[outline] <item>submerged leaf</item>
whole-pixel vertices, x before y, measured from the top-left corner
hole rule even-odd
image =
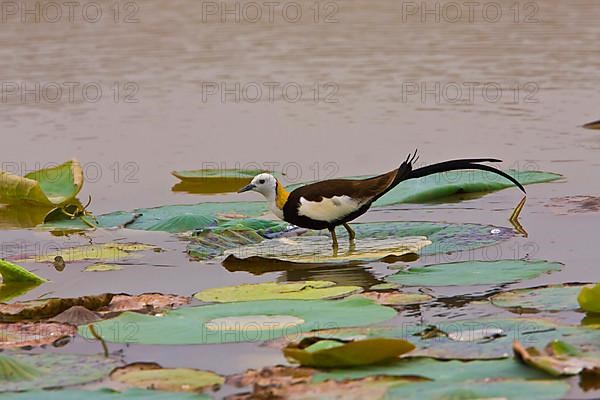
[[[196,392],[206,388],[224,383],[224,378],[212,372],[186,368],[163,368],[159,365],[155,363],[134,363],[116,369],[111,373],[110,379],[133,386],[145,389],[151,389],[168,391],[173,392]]]
[[[209,302],[217,302],[221,303],[225,302],[286,299],[307,300],[340,298],[351,294],[360,292],[361,288],[357,286],[336,286],[335,283],[326,281],[304,281],[306,282],[282,283],[278,283],[242,284],[244,285],[207,289],[195,294],[194,297],[202,301]]]
[[[386,281],[407,286],[448,286],[459,285],[463,286],[476,285],[494,285],[534,278],[542,274],[560,270],[562,266],[561,263],[542,261],[512,260],[513,259],[493,261],[472,261],[431,265],[403,270],[385,278]]]
[[[321,340],[317,338],[305,339],[297,344],[290,344],[283,349],[284,355],[288,358],[293,360],[303,366],[322,368],[342,368],[360,366],[380,363],[396,358],[402,354],[409,352],[415,348],[411,343],[401,339],[374,338],[347,342],[343,342],[327,340]]]
[[[31,203],[43,206],[52,206],[61,205],[73,200],[83,186],[83,173],[79,161],[72,160],[60,165],[31,172],[22,177],[5,172],[0,172],[0,204],[14,204]]]
[[[110,271],[123,270],[123,268],[121,265],[113,264],[96,263],[86,267],[84,270],[86,272],[103,272]]]
[[[120,262],[126,259],[137,256],[136,253],[147,250],[155,249],[155,246],[139,243],[103,243],[105,244],[75,246],[77,247],[55,248],[50,248],[43,254],[28,255],[21,261],[32,261],[40,263],[45,263],[54,262],[57,257],[61,257],[63,261],[67,263],[89,260],[99,260],[111,262]]]
[[[391,292],[370,292],[362,293],[361,296],[366,297],[382,305],[397,306],[402,306],[425,303],[431,301],[433,297],[425,294],[415,293],[406,293],[395,291]]]
[[[0,362],[5,365],[9,364],[21,366],[35,372],[28,374],[27,379],[0,380],[0,392],[15,391],[24,391],[37,389],[63,387],[84,384],[104,378],[113,369],[120,363],[114,359],[92,355],[81,355],[57,353],[29,354],[18,353],[10,354],[2,355]]]
[[[578,303],[582,310],[593,313],[600,313],[600,284],[596,284],[595,286],[591,287],[588,286],[582,287],[580,292],[577,298]]]
[[[188,307],[167,311],[157,316],[126,312],[113,319],[105,320],[94,324],[94,329],[106,341],[124,343],[157,344],[195,344],[241,342],[257,342],[271,340],[278,337],[298,335],[302,332],[318,329],[372,324],[392,318],[396,313],[393,309],[375,304],[368,299],[350,298],[342,300],[280,300],[240,302]],[[86,326],[80,326],[79,331],[82,336],[93,339]],[[118,332],[111,328],[116,322],[121,328]]]

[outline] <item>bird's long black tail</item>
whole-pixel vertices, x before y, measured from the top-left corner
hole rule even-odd
[[[501,160],[490,158],[468,159],[460,159],[441,162],[412,170],[412,166],[418,159],[416,150],[415,153],[409,156],[404,163],[400,166],[396,184],[401,181],[423,177],[428,175],[456,170],[464,170],[473,169],[491,172],[501,176],[509,180],[517,186],[522,191],[526,193],[524,188],[515,178],[500,170],[491,166],[478,163],[485,162],[500,162]]]

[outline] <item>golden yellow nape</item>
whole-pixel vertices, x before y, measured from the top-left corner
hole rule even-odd
[[[283,186],[277,180],[276,189],[276,204],[277,208],[282,209],[286,203],[289,196],[289,192],[287,192]]]

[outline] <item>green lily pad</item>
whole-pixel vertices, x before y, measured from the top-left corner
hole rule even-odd
[[[445,383],[467,381],[490,378],[497,378],[541,379],[546,378],[545,374],[527,367],[515,360],[511,359],[479,361],[442,361],[425,358],[404,358],[392,363],[378,365],[364,366],[354,368],[334,369],[319,372],[313,376],[312,381],[319,382],[330,380],[358,379],[370,376],[417,376]]]
[[[378,305],[364,298],[351,298],[342,300],[280,300],[241,302],[189,307],[166,311],[158,315],[145,315],[127,311],[115,318],[94,324],[94,328],[103,339],[110,342],[150,344],[195,344],[266,341],[283,336],[289,337],[307,331],[327,328],[368,325],[392,318],[396,313],[393,309]],[[82,336],[93,339],[86,326],[82,326],[78,329]],[[115,324],[121,329],[114,329]]]
[[[426,177],[404,181],[374,203],[375,207],[403,203],[423,203],[435,201],[453,196],[457,194],[491,192],[514,186],[510,181],[498,175],[479,170],[462,170],[444,173],[434,174]],[[539,171],[528,171],[506,170],[505,172],[524,185],[554,181],[563,177],[558,174]]]
[[[307,281],[305,282],[283,283],[274,283],[246,284],[228,287],[207,289],[195,294],[194,297],[202,301],[223,303],[241,301],[274,300],[310,300],[340,298],[351,294],[360,292],[361,288],[357,286],[336,286],[335,283],[326,281]]]
[[[228,169],[216,169],[203,169],[191,170],[173,171],[172,174],[183,181],[192,182],[202,182],[212,180],[247,180],[248,182],[255,176],[266,171],[260,170]]]
[[[416,347],[409,342],[401,339],[376,338],[344,342],[328,340],[320,340],[317,338],[307,338],[296,344],[289,344],[283,351],[284,355],[288,358],[304,366],[320,368],[337,368],[352,367],[379,363],[393,359],[414,349]]]
[[[490,301],[496,306],[509,309],[518,312],[533,310],[534,311],[556,311],[577,310],[579,306],[577,299],[578,294],[587,286],[581,285],[574,285],[562,284],[533,288],[519,289],[511,291],[500,293],[491,297]]]
[[[81,355],[57,353],[28,354],[18,353],[6,353],[0,357],[0,368],[7,376],[0,380],[0,392],[29,390],[70,386],[83,384],[99,380],[107,376],[112,369],[119,365],[118,361],[113,359],[94,355]]]
[[[438,264],[404,270],[398,272],[385,278],[388,282],[397,283],[407,286],[450,286],[459,285],[463,286],[476,285],[495,285],[535,278],[542,274],[560,270],[563,264],[554,262],[540,261],[510,260],[486,261],[472,261],[453,263]]]
[[[490,382],[485,381],[475,382],[438,382],[410,383],[391,387],[386,394],[386,398],[393,399],[417,400],[428,399],[491,399],[524,400],[536,399],[543,400],[553,400],[563,397],[571,387],[567,382],[543,380],[528,381],[517,379],[511,379],[506,381]]]
[[[273,239],[254,245],[243,246],[230,250],[225,251],[226,256],[231,255],[239,259],[244,259],[252,257],[259,257],[299,263],[328,263],[360,261],[374,261],[393,256],[398,257],[406,254],[417,253],[424,247],[432,243],[425,237],[408,237],[396,239],[392,238],[356,238],[355,246],[347,251],[332,252],[331,245],[331,240],[328,236],[304,235],[292,238]]]
[[[209,400],[213,398],[209,395],[196,393],[180,393],[164,392],[152,390],[136,389],[131,389],[121,392],[108,389],[96,390],[88,390],[69,389],[65,390],[51,390],[43,391],[41,390],[29,391],[22,393],[6,393],[2,395],[3,400],[79,400],[83,399],[90,400],[119,400],[123,399],[128,400]]]
[[[32,204],[40,206],[50,207],[64,204],[75,199],[83,185],[83,173],[80,164],[76,160],[72,160],[60,165],[31,172],[22,177],[5,172],[0,172],[0,204]]]
[[[526,346],[533,346],[558,340],[568,342],[581,352],[592,354],[600,353],[600,330],[577,326],[567,326],[544,319],[502,318],[481,318],[477,319],[453,320],[423,325],[405,323],[395,326],[380,326],[365,328],[341,328],[332,330],[303,333],[302,337],[314,336],[345,340],[382,337],[389,338],[398,338],[408,340],[417,347],[410,355],[414,357],[428,357],[444,360],[484,360],[505,358],[511,356],[513,341],[518,340]]]
[[[110,376],[112,380],[145,389],[151,389],[168,391],[173,392],[196,392],[212,386],[224,384],[225,379],[221,376],[209,371],[205,371],[188,368],[163,368],[159,365],[154,363],[134,363],[117,369],[112,372]]]
[[[265,240],[260,236],[255,239],[256,243],[246,245],[239,243],[230,250],[224,250],[224,255],[230,255],[237,259],[245,259],[256,256],[284,261],[311,263],[319,263],[361,261],[372,261],[380,259],[387,259],[391,256],[400,256],[411,252],[428,255],[458,251],[491,245],[514,236],[513,232],[506,228],[498,228],[491,226],[472,224],[458,224],[419,222],[378,222],[351,224],[356,233],[356,242],[354,248],[344,251],[343,241],[346,237],[346,232],[340,232],[341,243],[340,250],[337,255],[332,254],[329,236],[323,236],[315,232],[309,232],[300,236]],[[433,242],[426,246],[427,241]]]
[[[596,284],[595,286],[591,287],[583,287],[578,295],[577,300],[582,310],[593,313],[600,313],[600,284]]]
[[[106,243],[95,245],[86,245],[74,247],[58,248],[53,252],[51,248],[42,255],[29,255],[22,259],[22,261],[32,261],[40,263],[47,263],[55,261],[57,256],[62,257],[63,261],[67,263],[88,260],[97,260],[119,262],[125,259],[135,257],[138,252],[155,248],[154,246],[138,243]]]

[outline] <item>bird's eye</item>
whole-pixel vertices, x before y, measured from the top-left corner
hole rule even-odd
[[[259,180],[260,185],[261,184],[264,184],[266,182],[264,181],[266,180],[263,179]]]

